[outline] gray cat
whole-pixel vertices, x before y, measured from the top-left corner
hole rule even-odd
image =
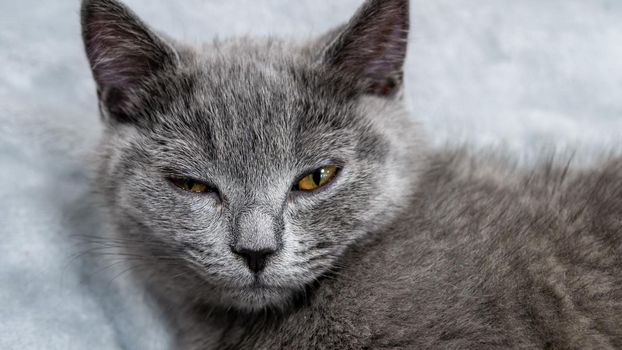
[[[137,275],[162,306],[178,339],[176,349],[495,349],[506,348],[585,349],[622,349],[622,159],[612,159],[591,170],[574,169],[551,161],[534,170],[523,170],[487,156],[480,160],[464,151],[430,151],[403,106],[402,72],[409,28],[408,0],[368,0],[348,24],[308,43],[291,43],[273,39],[235,39],[193,48],[156,34],[124,6],[113,0],[86,0],[82,9],[83,39],[97,85],[102,117],[107,128],[101,142],[97,185],[116,230],[110,242],[121,243],[123,255],[142,263]]]

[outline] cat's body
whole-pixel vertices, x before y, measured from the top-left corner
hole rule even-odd
[[[402,104],[402,72],[408,33],[408,0],[369,0],[349,24],[306,44],[296,44],[273,40],[242,39],[213,44],[198,50],[156,35],[126,8],[113,0],[88,0],[83,3],[83,35],[96,82],[106,131],[100,149],[97,186],[115,229],[109,243],[139,267],[136,275],[159,301],[179,339],[175,349],[229,349],[524,348],[618,348],[622,346],[622,163],[617,159],[588,172],[549,165],[530,172],[517,170],[498,161],[477,161],[461,152],[430,152]]]
[[[390,226],[375,235],[373,240],[352,248],[343,258],[335,274],[328,276],[301,301],[301,306],[284,314],[235,315],[216,321],[221,326],[209,342],[217,341],[219,349],[600,349],[620,349],[622,345],[622,160],[611,161],[597,169],[577,171],[547,163],[532,171],[521,171],[499,161],[474,159],[460,151],[432,154],[429,166],[421,178],[420,188],[412,197],[412,202]],[[196,313],[197,321],[206,314]]]

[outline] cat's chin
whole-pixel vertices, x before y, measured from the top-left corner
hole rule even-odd
[[[297,291],[293,289],[272,287],[265,285],[252,285],[250,286],[228,291],[226,298],[232,307],[241,311],[252,312],[262,311],[268,309],[272,309],[281,310],[290,305]]]

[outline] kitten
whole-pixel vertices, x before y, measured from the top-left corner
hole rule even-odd
[[[533,171],[520,170],[495,160],[479,160],[462,151],[430,151],[403,105],[403,71],[409,27],[408,0],[368,0],[349,23],[309,43],[291,43],[273,39],[239,39],[213,43],[198,50],[155,33],[123,5],[113,0],[84,0],[82,11],[83,37],[97,87],[102,118],[107,128],[101,142],[97,185],[116,231],[111,240],[123,243],[124,254],[140,260],[144,267],[137,276],[161,303],[178,335],[177,349],[439,349],[539,348],[556,349],[622,349],[622,160],[611,160],[592,170],[580,170],[548,163]]]

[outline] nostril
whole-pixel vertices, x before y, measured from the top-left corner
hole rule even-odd
[[[269,256],[274,254],[275,250],[269,249],[254,250],[250,249],[243,248],[241,249],[232,249],[235,254],[239,255],[245,259],[247,264],[249,268],[252,272],[257,273],[261,272],[265,267],[266,262]]]

